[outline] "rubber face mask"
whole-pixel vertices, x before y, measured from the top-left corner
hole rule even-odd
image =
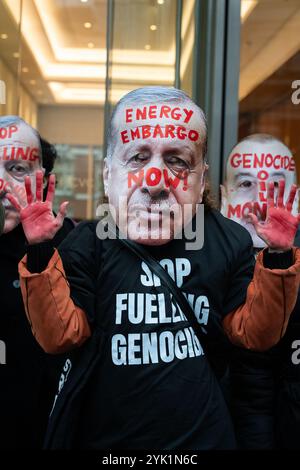
[[[32,184],[33,191],[35,191],[35,172],[41,168],[40,155],[40,144],[37,136],[24,122],[17,124],[13,124],[6,127],[0,127],[0,199],[5,209],[5,216],[4,233],[7,233],[14,229],[20,222],[20,217],[18,212],[5,197],[6,192],[10,192],[16,198],[22,207],[26,204],[27,198],[25,188],[25,177],[30,175]]]
[[[105,160],[104,179],[105,190],[115,214],[116,225],[121,229],[120,220],[124,219],[123,227],[129,238],[143,244],[156,245],[167,243],[189,222],[195,212],[196,204],[201,203],[205,182],[204,175],[206,168],[202,154],[202,143],[205,138],[204,124],[197,108],[188,101],[180,104],[152,103],[136,106],[121,106],[114,119],[114,146],[110,161]]]
[[[280,179],[285,179],[285,188],[284,203],[287,198],[293,183],[296,183],[296,177],[295,162],[289,149],[283,144],[275,140],[263,142],[259,142],[252,140],[242,142],[235,146],[228,158],[226,170],[227,179],[221,189],[222,196],[221,213],[226,217],[231,219],[245,227],[251,235],[254,248],[262,248],[266,246],[265,242],[257,235],[253,225],[247,221],[247,217],[250,212],[254,213],[260,221],[264,221],[266,217],[267,201],[267,183],[274,180],[275,188],[275,198],[277,185]],[[292,214],[296,215],[298,206],[298,193],[293,206]]]

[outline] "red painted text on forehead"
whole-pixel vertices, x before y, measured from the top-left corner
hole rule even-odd
[[[20,130],[20,127],[16,125],[11,125],[9,126],[0,128],[0,161],[20,160],[33,162],[39,159],[39,148],[35,146],[34,147],[25,143],[22,146],[22,138],[19,137],[21,141],[18,141],[18,134]],[[6,141],[10,139],[10,143]]]
[[[31,147],[9,146],[3,146],[5,147],[0,147],[0,160],[4,161],[19,160],[34,162],[34,161],[39,160],[39,148],[35,147]]]
[[[7,127],[0,127],[0,139],[3,139],[12,138],[13,134],[17,132],[18,130],[18,126],[14,125],[11,125]]]
[[[230,156],[229,161],[230,166],[235,169],[239,168],[248,169],[255,168],[253,169],[268,168],[278,170],[282,169],[294,172],[295,170],[295,162],[293,157],[286,155],[266,153],[235,153]]]
[[[124,108],[124,124],[129,126],[127,128],[120,131],[121,142],[125,144],[138,139],[157,138],[163,139],[167,138],[183,140],[187,139],[193,142],[199,141],[200,136],[198,131],[191,127],[191,120],[194,114],[194,110],[184,107],[164,105],[146,105],[142,107],[130,108]]]
[[[150,105],[140,108],[125,108],[126,123],[132,122],[134,120],[159,119],[165,118],[174,120],[178,121],[183,119],[183,123],[188,123],[193,115],[194,111],[179,107],[171,107],[167,105],[163,105],[159,106],[155,105]]]

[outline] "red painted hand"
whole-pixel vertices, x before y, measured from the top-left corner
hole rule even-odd
[[[6,197],[20,214],[20,218],[26,238],[29,244],[34,244],[52,239],[60,228],[62,227],[67,208],[68,202],[63,202],[60,207],[58,215],[55,217],[52,210],[52,205],[55,192],[55,175],[50,175],[49,180],[47,196],[44,202],[42,197],[43,191],[43,175],[42,171],[36,171],[36,196],[35,201],[32,194],[30,177],[26,175],[25,182],[25,186],[27,198],[27,205],[21,207],[18,201],[11,193],[7,193]]]
[[[291,212],[297,189],[297,185],[292,185],[286,204],[284,206],[283,199],[285,187],[285,181],[280,179],[276,204],[274,204],[274,182],[270,182],[268,186],[267,207],[267,211],[266,220],[263,222],[259,222],[255,214],[249,214],[249,220],[254,226],[259,237],[264,240],[269,247],[270,248],[276,251],[288,251],[293,245],[295,236],[300,220],[300,215],[294,217]]]

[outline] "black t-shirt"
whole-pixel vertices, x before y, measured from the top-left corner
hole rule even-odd
[[[0,365],[0,422],[1,430],[0,449],[26,449],[41,448],[49,413],[57,387],[58,378],[64,358],[46,355],[33,336],[25,312],[20,287],[18,268],[18,264],[26,252],[26,238],[20,224],[14,230],[0,237],[0,294],[1,298],[0,311],[0,340],[5,347],[6,356]],[[54,246],[58,245],[74,227],[73,221],[66,219],[63,226],[54,239]]]
[[[278,344],[278,345],[273,348],[273,353],[275,357],[275,361],[277,362],[278,375],[289,378],[290,377],[296,379],[300,385],[300,293],[298,296],[295,307],[290,317],[286,332],[285,334]],[[295,238],[295,246],[300,246],[300,233],[299,230]],[[300,392],[298,395],[298,401],[300,404]]]
[[[92,449],[111,448],[136,449],[198,449],[233,448],[235,444],[230,418],[216,378],[209,365],[203,348],[184,314],[172,300],[168,291],[142,261],[117,240],[100,241],[96,234],[96,223],[84,223],[77,227],[62,244],[59,249],[71,289],[71,295],[75,303],[85,311],[92,325],[97,324],[105,331],[107,338],[101,361],[88,386],[78,428],[78,447]],[[247,286],[252,278],[254,261],[251,239],[246,230],[215,211],[205,214],[204,247],[197,251],[185,251],[185,240],[174,240],[164,246],[147,248],[168,272],[185,294],[193,309],[204,335],[216,341],[220,334],[220,327],[223,317],[241,304],[245,299]]]

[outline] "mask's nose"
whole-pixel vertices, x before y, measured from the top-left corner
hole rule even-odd
[[[164,171],[168,175],[168,169],[162,157],[156,155],[144,168],[144,176],[141,191],[150,195],[153,199],[167,198],[170,192],[170,185],[169,188],[166,184]]]

